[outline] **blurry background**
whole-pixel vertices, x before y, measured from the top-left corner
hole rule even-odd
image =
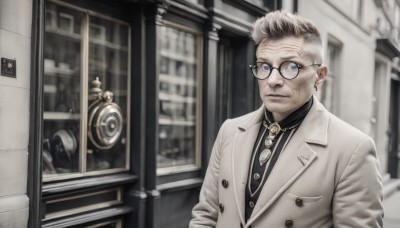
[[[400,217],[396,212],[400,203],[399,187],[400,127],[400,1],[396,0],[173,0],[68,0],[0,0],[0,49],[1,65],[0,90],[0,227],[12,228],[33,227],[187,227],[192,208],[196,203],[215,137],[223,121],[255,110],[261,105],[257,86],[248,67],[255,61],[255,46],[250,37],[253,20],[273,10],[280,9],[298,13],[314,22],[321,32],[325,54],[325,64],[331,69],[325,83],[315,94],[329,111],[374,138],[377,147],[384,187],[385,209],[385,227],[399,227]],[[106,90],[113,93],[112,101],[101,96]]]

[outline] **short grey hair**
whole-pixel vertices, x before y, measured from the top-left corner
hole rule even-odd
[[[284,10],[279,10],[268,13],[263,17],[260,18],[255,21],[252,34],[252,37],[256,44],[257,45],[261,43],[265,39],[272,40],[276,40],[291,36],[298,37],[303,37],[305,42],[309,42],[316,43],[322,45],[322,43],[319,30],[310,20],[306,19],[299,15],[290,13]]]

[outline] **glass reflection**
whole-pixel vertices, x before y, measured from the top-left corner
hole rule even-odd
[[[113,102],[122,109],[122,120],[127,120],[128,86],[128,34],[129,30],[128,26],[112,21],[92,16],[90,17],[89,32],[89,81],[93,81],[97,76],[102,83],[102,90],[113,92]],[[126,164],[126,121],[124,121],[122,128],[122,132],[116,144],[110,148],[104,149],[100,149],[96,146],[88,144],[87,157],[87,171],[94,171],[117,168],[124,168]],[[113,113],[104,114],[104,123],[114,123]],[[107,134],[115,132],[111,130]],[[100,130],[106,128],[98,128]]]
[[[161,48],[159,84],[159,138],[159,150],[157,158],[158,168],[163,168],[193,164],[196,164],[196,120],[197,92],[196,72],[198,61],[196,35],[192,33],[174,28],[165,26],[161,28]]]
[[[81,58],[81,39],[82,13],[63,7],[48,3],[46,9],[44,55],[44,113],[43,117],[44,121],[43,164],[43,171],[44,175],[54,174],[71,173],[80,171],[79,166],[80,156],[79,151],[80,127],[80,98],[81,94],[80,90]]]
[[[127,168],[127,134],[128,92],[129,26],[120,21],[88,15],[88,11],[80,11],[75,8],[69,8],[50,2],[46,2],[45,21],[44,54],[44,61],[43,130],[43,174],[46,180],[59,179],[60,174],[67,174],[84,173],[88,171],[96,171],[123,168]],[[92,81],[97,77],[101,80],[103,92],[113,99],[104,98],[108,113],[100,113],[98,128],[103,141],[113,141],[112,146],[99,148],[90,143],[90,140],[81,140],[87,138],[88,126],[82,126],[81,116],[87,117],[87,113],[81,113],[81,99],[88,99],[88,94],[82,94],[82,90],[86,92],[86,85],[82,85],[82,81]],[[82,50],[89,50],[89,59],[82,59]],[[82,65],[90,72],[82,71]],[[89,99],[89,106],[94,101]],[[116,109],[119,115],[115,117]],[[112,136],[118,132],[118,137]],[[105,91],[111,91],[113,96],[109,93]],[[116,128],[117,124],[121,128]],[[82,131],[86,135],[81,135]]]

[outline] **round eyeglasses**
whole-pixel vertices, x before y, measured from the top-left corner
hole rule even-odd
[[[316,65],[319,66],[322,64],[312,64],[307,66],[303,66],[294,62],[290,61],[286,61],[281,63],[279,67],[273,67],[268,64],[269,63],[263,62],[256,62],[252,65],[249,66],[255,78],[262,80],[268,78],[271,74],[273,69],[277,69],[283,78],[287,79],[293,79],[298,76],[300,69],[304,67],[312,66]]]

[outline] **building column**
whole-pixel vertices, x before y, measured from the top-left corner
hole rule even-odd
[[[216,137],[215,129],[217,126],[217,116],[216,97],[218,96],[217,91],[217,54],[219,37],[218,35],[218,31],[221,27],[221,26],[213,22],[212,18],[208,26],[208,30],[205,34],[204,51],[204,62],[203,95],[203,103],[202,110],[203,114],[202,149],[202,169],[205,173],[211,153],[214,141]]]

